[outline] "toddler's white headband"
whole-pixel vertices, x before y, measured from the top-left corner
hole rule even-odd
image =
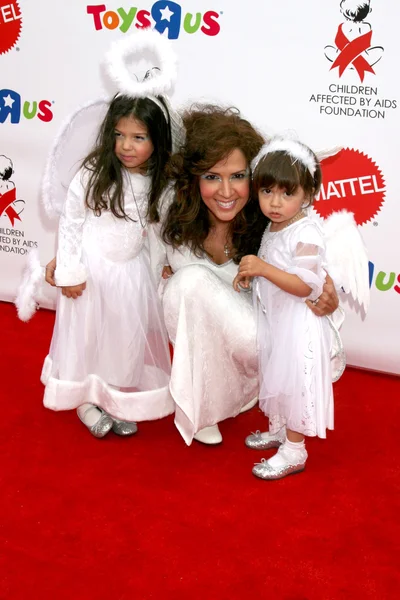
[[[262,158],[263,158],[268,154],[273,152],[282,151],[289,155],[293,160],[293,162],[298,161],[306,167],[313,178],[316,170],[317,164],[311,151],[304,145],[294,140],[281,138],[275,138],[268,143],[262,146],[260,151],[251,164],[251,168],[253,172]]]

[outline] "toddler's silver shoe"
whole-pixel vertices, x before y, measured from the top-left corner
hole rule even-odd
[[[265,435],[258,430],[254,433],[253,433],[245,438],[245,445],[251,449],[260,450],[266,450],[270,449],[277,448],[284,442],[285,438],[280,432],[274,435],[271,434]]]
[[[269,465],[267,459],[261,459],[261,462],[256,464],[253,468],[252,472],[255,476],[265,480],[277,480],[285,477],[289,475],[299,473],[305,469],[305,462],[299,463],[294,465],[290,464],[278,467],[273,467]]]

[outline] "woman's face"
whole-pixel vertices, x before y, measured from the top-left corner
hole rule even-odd
[[[244,207],[249,199],[250,191],[250,171],[245,157],[241,150],[235,149],[225,158],[217,163],[208,171],[199,177],[199,183],[200,195],[210,214],[211,222],[231,222],[236,216]]]

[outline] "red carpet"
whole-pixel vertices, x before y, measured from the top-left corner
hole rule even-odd
[[[10,600],[47,600],[248,599],[275,598],[279,600],[396,599],[400,593],[399,458],[398,446],[400,379],[349,369],[335,386],[336,428],[325,441],[314,439],[308,441],[309,458],[305,472],[278,482],[265,482],[252,477],[251,465],[264,455],[246,449],[242,441],[249,432],[265,428],[265,417],[256,409],[222,424],[223,445],[211,448],[195,443],[187,448],[174,427],[172,418],[141,424],[137,436],[124,440],[111,433],[103,440],[93,438],[73,413],[53,413],[43,408],[39,372],[49,344],[54,313],[41,310],[28,325],[17,321],[13,305],[0,303],[0,320],[2,343],[1,419],[3,430],[0,439],[2,508],[1,513],[0,598]]]

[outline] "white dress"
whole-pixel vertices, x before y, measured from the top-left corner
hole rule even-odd
[[[174,274],[162,287],[162,300],[165,322],[174,351],[170,388],[175,404],[175,424],[187,444],[191,443],[195,432],[238,414],[243,406],[258,395],[258,364],[256,350],[256,332],[251,293],[245,292],[238,293],[231,287],[239,267],[231,260],[222,265],[215,264],[206,256],[197,258],[186,245],[176,250],[161,241],[159,225],[150,227],[149,233],[152,264],[159,280],[164,263],[170,265]],[[164,210],[173,197],[173,190],[169,190],[169,197],[164,202]]]
[[[264,278],[259,277],[255,280],[253,295],[257,313],[257,334],[260,370],[260,407],[269,418],[271,433],[276,433],[284,424],[290,429],[308,436],[326,437],[326,429],[333,429],[333,396],[330,358],[331,340],[331,330],[327,319],[315,316],[305,303],[305,298],[299,298],[282,290]],[[261,242],[259,257],[278,268],[296,275],[313,289],[309,297],[312,301],[321,294],[326,274],[324,270],[325,248],[323,237],[319,226],[307,217],[277,232],[270,232],[268,226]]]
[[[41,379],[45,386],[44,405],[54,410],[74,409],[87,402],[98,405],[113,416],[122,420],[135,421],[158,419],[173,412],[174,405],[169,393],[170,361],[168,338],[162,316],[162,310],[149,264],[148,250],[146,246],[149,179],[139,174],[124,173],[124,210],[134,221],[114,217],[110,211],[105,211],[99,216],[85,206],[85,188],[89,172],[82,170],[77,173],[70,186],[60,222],[55,280],[58,286],[72,286],[86,281],[86,288],[80,298],[70,300],[58,292],[56,319],[50,350],[43,367]]]

